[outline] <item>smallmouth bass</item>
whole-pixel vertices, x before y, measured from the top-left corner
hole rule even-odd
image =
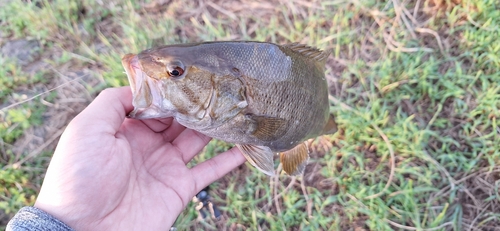
[[[309,158],[309,151],[304,141],[321,135],[336,132],[336,125],[333,118],[329,113],[328,88],[324,73],[326,60],[332,51],[321,51],[315,48],[295,43],[284,45],[261,42],[206,42],[187,44],[171,45],[145,50],[136,55],[127,53],[122,59],[133,94],[133,102],[134,110],[127,116],[137,119],[174,117],[180,124],[211,137],[236,144],[249,162],[264,173],[274,176],[274,154],[279,153],[284,172],[292,175],[302,174]]]

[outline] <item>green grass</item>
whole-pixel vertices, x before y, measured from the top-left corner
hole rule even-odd
[[[198,220],[194,205],[189,205],[175,223],[179,230],[192,229],[218,230],[223,228],[261,230],[467,230],[471,226],[479,230],[489,230],[500,225],[499,216],[498,180],[500,156],[500,42],[500,7],[496,1],[440,1],[422,0],[417,8],[414,1],[337,1],[299,1],[288,4],[244,1],[239,4],[223,1],[206,2],[205,7],[193,2],[173,1],[169,4],[151,7],[151,3],[124,1],[101,5],[93,1],[41,1],[37,4],[14,0],[0,10],[0,29],[7,39],[32,38],[40,40],[45,52],[59,51],[63,54],[56,59],[45,58],[53,68],[67,70],[67,66],[96,71],[100,84],[86,85],[90,92],[98,91],[105,86],[119,86],[128,84],[119,60],[123,54],[140,51],[155,45],[215,40],[254,40],[280,43],[299,42],[325,49],[334,48],[332,58],[327,64],[327,76],[330,84],[332,100],[331,112],[335,115],[340,131],[336,134],[319,138],[312,145],[312,158],[304,177],[293,179],[284,175],[271,179],[245,164],[213,185],[212,200],[222,208],[224,216],[221,220]],[[0,207],[10,216],[22,205],[32,204],[40,183],[39,176],[33,175],[33,167],[38,173],[48,164],[46,155],[33,156],[20,166],[12,165],[29,154],[29,149],[16,156],[9,150],[15,142],[23,139],[23,131],[34,126],[43,126],[43,112],[52,109],[43,107],[35,100],[1,111],[1,150],[3,168],[0,173]],[[22,89],[52,81],[49,77],[41,81],[12,64],[0,66],[0,106],[19,101],[16,95]],[[214,140],[191,164],[196,164],[228,149],[230,145]]]

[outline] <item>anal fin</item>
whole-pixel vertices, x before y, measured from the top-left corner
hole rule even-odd
[[[306,166],[309,159],[309,153],[308,148],[305,143],[301,143],[292,149],[287,151],[283,152],[280,153],[280,160],[283,167],[283,170],[288,174],[293,176],[302,174],[304,171]]]
[[[251,164],[258,169],[264,173],[270,176],[275,176],[274,169],[274,154],[269,147],[263,146],[250,145],[240,144],[235,144],[241,151],[247,160]]]

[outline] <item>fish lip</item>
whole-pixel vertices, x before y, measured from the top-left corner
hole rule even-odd
[[[145,90],[141,88],[152,86],[144,85],[143,81],[148,81],[146,74],[142,71],[138,56],[134,54],[126,54],[122,59],[122,65],[125,69],[130,87],[133,95],[133,99],[132,103],[134,108],[127,116],[128,118],[139,119],[146,119],[150,117],[144,112],[155,110],[151,102],[145,104],[138,101],[140,97],[141,91]]]
[[[143,108],[134,107],[134,110],[127,114],[127,118],[142,120],[147,119],[163,118],[159,112],[159,110],[158,108],[154,106],[149,106],[151,107]]]
[[[138,83],[137,81],[136,72],[140,67],[139,66],[139,61],[137,55],[131,54],[126,54],[122,59],[122,65],[124,68],[126,72],[129,83],[133,94],[136,92],[136,87]]]

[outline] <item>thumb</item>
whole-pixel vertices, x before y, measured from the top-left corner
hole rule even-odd
[[[87,108],[82,111],[70,124],[69,126],[77,125],[83,129],[86,129],[88,125],[94,127],[98,126],[102,132],[116,133],[120,127],[126,116],[129,112],[133,110],[132,99],[132,93],[130,87],[113,88],[109,88],[102,91]]]

